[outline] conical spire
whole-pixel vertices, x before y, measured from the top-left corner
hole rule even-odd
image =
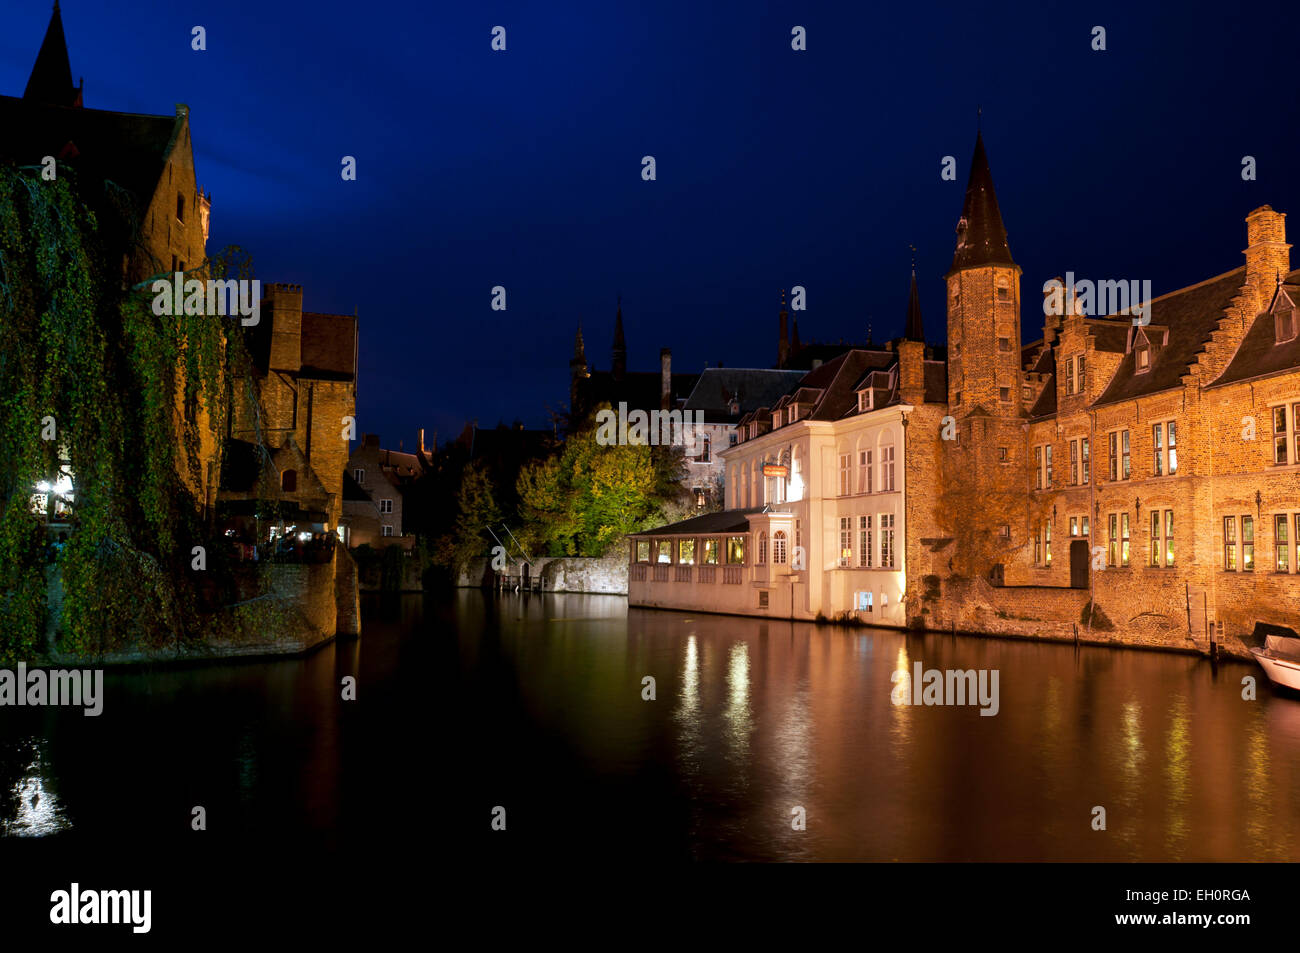
[[[996,196],[981,133],[977,133],[976,141],[962,215],[957,228],[957,244],[950,274],[962,269],[990,265],[1014,265]]]
[[[575,336],[574,357],[574,362],[583,364],[585,367],[585,344],[582,332],[581,320],[580,319]]]
[[[911,277],[909,301],[908,305],[904,336],[906,340],[924,342],[924,333],[915,268],[913,267]]]
[[[613,374],[616,379],[621,379],[626,371],[626,357],[627,353],[621,309],[621,294],[618,299],[618,305],[612,351]]]
[[[59,5],[56,0],[48,27],[24,93],[24,99],[60,106],[81,106],[81,90],[73,85],[69,59]]]

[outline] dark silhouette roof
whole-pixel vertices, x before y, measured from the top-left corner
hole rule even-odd
[[[919,296],[915,270],[913,269],[911,276],[910,292],[904,336],[906,340],[917,341],[924,343],[925,338],[919,300]]]
[[[69,59],[59,6],[56,0],[47,30],[22,98],[34,102],[65,107],[81,106],[81,90],[73,85]]]
[[[981,135],[977,133],[976,141],[962,214],[957,227],[958,239],[950,274],[962,269],[994,264],[1015,265],[1010,252]]]
[[[183,117],[142,115],[47,104],[28,99],[0,95],[0,128],[6,130],[0,140],[0,157],[21,165],[37,165],[49,154],[74,168],[89,200],[104,191],[97,183],[107,180],[133,194],[135,215],[142,216],[153,196]]]

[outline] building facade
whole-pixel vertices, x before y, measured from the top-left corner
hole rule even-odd
[[[1149,300],[1135,295],[1121,308],[1097,308],[1086,294],[1044,292],[1044,335],[1023,345],[1021,271],[1011,254],[982,139],[977,137],[952,265],[945,276],[948,348],[931,360],[911,332],[896,347],[896,362],[859,348],[814,369],[782,400],[739,421],[741,443],[727,452],[727,510],[709,524],[669,526],[631,539],[631,604],[805,617],[846,618],[912,627],[1062,637],[1078,630],[1110,641],[1192,648],[1214,640],[1238,652],[1267,625],[1300,630],[1300,271],[1292,271],[1283,215],[1265,204],[1246,215],[1244,265]],[[786,570],[783,591],[758,569],[770,565],[771,539],[780,530],[806,551],[807,567]],[[707,532],[720,534],[707,552],[743,570],[711,589],[696,571]],[[890,520],[894,565],[883,567],[882,520]],[[881,488],[883,460],[896,464],[893,489]]]

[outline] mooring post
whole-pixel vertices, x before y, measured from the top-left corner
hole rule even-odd
[[[1076,646],[1079,644],[1079,640],[1078,623],[1074,623],[1073,626],[1074,643]]]
[[[1210,621],[1209,626],[1210,648],[1210,657],[1212,662],[1216,662],[1218,655],[1218,648],[1215,623]]]

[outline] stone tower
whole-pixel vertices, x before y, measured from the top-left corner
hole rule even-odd
[[[949,404],[954,417],[962,418],[977,410],[996,418],[1017,418],[1021,415],[1020,358],[1020,269],[1011,256],[981,135],[977,136],[962,214],[957,227],[957,242],[952,266],[945,277],[947,287]]]

